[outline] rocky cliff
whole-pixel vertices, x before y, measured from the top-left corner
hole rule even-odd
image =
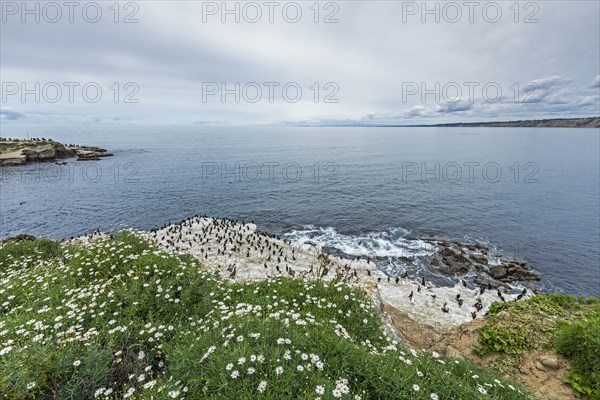
[[[43,140],[20,140],[2,139],[0,142],[0,166],[8,166],[21,165],[32,162],[54,161],[53,160],[69,158],[77,156],[79,161],[90,160],[97,160],[101,157],[112,156],[107,150],[98,147],[82,146],[76,146],[72,145],[66,146],[58,142]]]

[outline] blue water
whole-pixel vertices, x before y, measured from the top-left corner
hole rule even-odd
[[[125,225],[142,229],[181,219],[195,213],[254,221],[260,229],[295,237],[310,235],[349,254],[360,250],[362,241],[377,238],[380,246],[395,246],[397,236],[408,238],[429,237],[484,242],[510,256],[524,259],[543,275],[544,288],[585,295],[600,295],[600,129],[480,128],[299,128],[117,127],[19,128],[3,126],[2,137],[46,136],[65,143],[103,146],[115,155],[97,162],[77,162],[71,159],[64,167],[48,163],[1,169],[0,237],[24,233],[64,238],[98,229],[106,231]]]

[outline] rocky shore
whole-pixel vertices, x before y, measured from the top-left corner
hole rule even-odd
[[[52,161],[69,158],[77,157],[77,161],[83,161],[98,160],[102,157],[113,156],[106,149],[90,146],[67,145],[48,139],[43,139],[22,140],[1,138],[0,141],[0,166],[10,166],[21,165],[34,162],[39,162]]]
[[[302,279],[341,280],[356,285],[366,292],[383,312],[389,331],[403,341],[417,348],[429,348],[453,328],[483,316],[494,302],[506,302],[524,300],[534,296],[533,291],[517,286],[519,278],[540,279],[527,265],[516,261],[507,261],[492,267],[485,260],[487,252],[483,246],[436,240],[429,241],[437,248],[429,260],[440,265],[440,269],[459,278],[454,286],[439,286],[426,279],[410,275],[406,272],[394,276],[388,275],[379,269],[373,260],[365,258],[347,258],[331,255],[312,245],[283,239],[257,230],[256,225],[196,215],[179,223],[156,228],[149,232],[140,233],[169,252],[193,255],[207,267],[224,278],[236,281],[254,281],[276,276],[285,276]],[[471,271],[478,270],[481,284],[467,283],[459,277],[461,272]],[[73,240],[93,240],[94,235]]]
[[[524,286],[527,281],[539,281],[541,276],[525,263],[504,258],[492,258],[488,249],[484,245],[434,239],[421,239],[435,247],[434,251],[424,259],[440,272],[454,279],[454,285],[440,285],[408,272],[410,263],[416,261],[405,256],[402,261],[408,267],[402,272],[390,276],[378,268],[375,261],[366,257],[349,258],[330,254],[317,246],[281,238],[258,230],[255,224],[195,215],[179,223],[167,225],[138,233],[169,252],[190,255],[200,260],[206,268],[227,279],[237,282],[265,280],[270,277],[281,276],[308,280],[343,281],[357,286],[367,293],[384,315],[390,332],[404,342],[416,348],[430,348],[454,328],[483,317],[493,303],[527,300],[535,295],[535,291]],[[70,239],[76,242],[89,242],[105,236],[105,233],[95,232],[86,236]]]

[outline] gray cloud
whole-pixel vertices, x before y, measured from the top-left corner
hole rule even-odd
[[[455,102],[443,102],[435,107],[436,112],[445,114],[449,113],[453,113],[470,110],[474,104],[466,102],[457,101]]]
[[[28,118],[1,118],[10,123],[61,121],[104,123],[262,123],[281,121],[325,121],[329,122],[370,121],[377,123],[412,121],[452,122],[456,120],[530,118],[556,113],[566,116],[593,115],[599,113],[600,51],[599,3],[586,1],[562,2],[539,2],[538,23],[514,23],[509,2],[503,2],[503,19],[496,23],[485,22],[479,11],[473,24],[464,18],[457,23],[422,21],[419,14],[402,21],[403,2],[340,1],[336,17],[340,22],[331,24],[315,23],[308,3],[303,3],[303,18],[296,24],[284,22],[279,13],[275,23],[259,22],[221,23],[219,16],[202,23],[202,2],[155,2],[138,2],[137,24],[114,23],[108,6],[104,7],[104,18],[94,25],[78,19],[73,23],[21,23],[18,17],[2,23],[0,62],[3,82],[34,83],[62,82],[97,83],[104,91],[98,103],[85,102],[78,90],[75,101],[69,102],[64,96],[57,103],[28,101],[22,102],[17,94],[1,104],[3,108],[17,109]],[[285,102],[280,89],[276,91],[274,101],[247,102],[221,101],[218,95],[204,103],[202,96],[203,82],[225,83],[231,88],[235,83],[296,82],[304,89],[302,99],[296,103]],[[451,102],[431,96],[424,101],[418,95],[403,100],[403,86],[405,82],[425,83],[428,88],[453,82],[477,82],[479,86],[472,101]],[[489,83],[496,83],[503,89],[502,99],[495,103],[484,101],[480,88]],[[123,103],[123,83],[134,82],[139,86],[138,103]],[[333,81],[339,89],[335,96],[337,103],[324,103],[323,98],[330,93],[323,85]],[[120,100],[115,102],[112,86],[119,83]],[[319,88],[319,100],[315,101],[315,82]],[[519,83],[518,93],[513,93],[514,83]],[[523,103],[531,98],[538,103]]]
[[[0,108],[0,117],[1,119],[12,120],[17,120],[25,118],[24,114],[21,113],[8,108]]]

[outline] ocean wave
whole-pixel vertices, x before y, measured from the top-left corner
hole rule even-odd
[[[352,257],[389,258],[407,257],[412,259],[433,254],[436,246],[418,239],[410,239],[406,237],[409,233],[405,228],[393,228],[380,232],[373,232],[355,235],[347,235],[339,233],[332,227],[318,227],[307,225],[302,228],[284,234],[285,238],[301,244],[310,244],[325,248],[334,249],[344,254]]]

